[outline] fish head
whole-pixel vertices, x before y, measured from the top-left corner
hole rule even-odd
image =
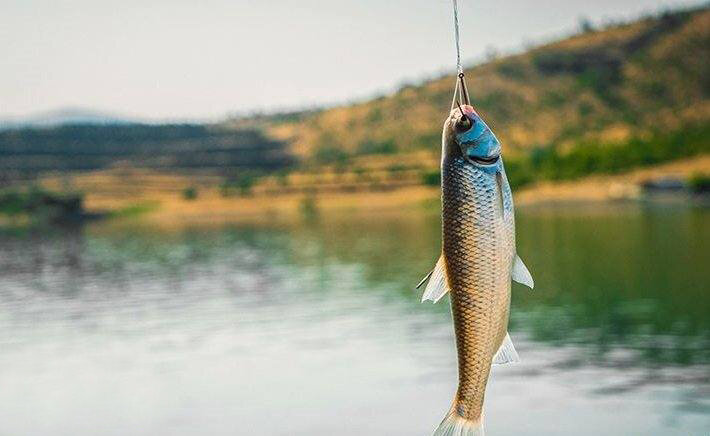
[[[453,109],[448,121],[449,134],[447,135],[453,143],[451,148],[456,148],[469,163],[484,169],[497,170],[501,164],[501,144],[490,128],[472,106],[464,105]]]

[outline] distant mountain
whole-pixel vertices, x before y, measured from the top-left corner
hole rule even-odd
[[[66,125],[122,125],[139,123],[140,120],[112,113],[84,108],[72,107],[66,107],[37,113],[26,116],[16,117],[0,118],[0,129],[23,128],[38,127],[36,128],[51,127]]]
[[[251,129],[226,129],[211,125],[191,124],[106,124],[112,119],[102,118],[96,123],[97,118],[91,118],[96,124],[69,124],[54,127],[9,129],[0,132],[0,183],[31,178],[45,173],[61,171],[66,172],[103,169],[118,165],[130,165],[167,171],[202,171],[229,176],[240,170],[273,171],[289,165],[292,159],[284,149],[286,143],[265,137],[262,131]],[[88,118],[69,118],[74,121]]]

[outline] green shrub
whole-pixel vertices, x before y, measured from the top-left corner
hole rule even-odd
[[[194,187],[188,187],[184,189],[183,188],[182,195],[183,199],[188,200],[195,200],[198,196],[198,192],[196,188]]]
[[[506,176],[512,188],[517,188],[530,183],[534,180],[534,176],[528,160],[520,159],[513,159],[505,161]]]
[[[500,63],[497,68],[498,72],[502,75],[509,78],[519,80],[524,78],[526,73],[524,66],[520,61],[512,60],[508,60]]]
[[[426,172],[422,174],[422,183],[427,186],[440,186],[441,182],[441,176],[439,170]]]
[[[366,177],[367,170],[365,168],[359,167],[355,167],[354,169],[353,167],[353,172],[359,180],[365,179]]]
[[[441,147],[441,139],[442,135],[440,130],[436,131],[432,131],[431,133],[421,134],[414,138],[413,144],[415,148],[422,149],[435,150],[439,150]]]
[[[407,167],[401,164],[394,164],[389,166],[388,165],[387,171],[392,174],[407,170]]]
[[[317,163],[322,164],[339,164],[343,165],[347,163],[349,159],[348,154],[344,151],[340,149],[333,146],[326,145],[322,145],[317,148],[314,153],[314,158]]]
[[[289,185],[289,181],[288,176],[289,176],[288,172],[284,171],[279,171],[276,175],[277,182],[280,186],[284,187]]]
[[[0,214],[12,216],[25,215],[42,220],[51,220],[75,217],[80,216],[83,212],[83,195],[78,193],[62,192],[57,192],[49,191],[37,186],[31,186],[28,188],[24,188],[0,191]]]
[[[692,175],[688,181],[688,185],[691,191],[695,193],[710,193],[710,174],[705,174],[700,173]]]
[[[367,115],[366,121],[369,123],[378,123],[383,120],[383,116],[381,108],[377,107],[371,109]]]
[[[560,107],[567,102],[567,97],[559,92],[549,91],[544,93],[541,99],[542,105],[555,108]]]
[[[253,187],[258,181],[262,174],[258,172],[245,170],[246,171],[241,171],[234,175],[231,175],[220,187],[221,196],[227,197],[236,194],[244,196],[250,195]],[[288,179],[284,179],[286,184]]]
[[[382,141],[366,140],[360,143],[358,147],[358,154],[367,155],[376,155],[378,154],[383,155],[392,154],[396,153],[397,149],[394,140],[390,139]]]

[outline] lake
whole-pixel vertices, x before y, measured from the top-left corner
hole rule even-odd
[[[0,231],[0,435],[343,435],[429,436],[448,410],[456,387],[456,360],[448,298],[436,305],[420,303],[414,285],[431,269],[441,248],[437,211],[411,210],[378,215],[311,216],[291,225],[156,227],[138,222],[104,222],[73,229],[6,229]],[[486,429],[488,435],[710,435],[710,209],[678,205],[619,204],[518,209],[518,250],[537,282],[535,291],[514,284],[510,333],[523,362],[494,368],[486,397]]]

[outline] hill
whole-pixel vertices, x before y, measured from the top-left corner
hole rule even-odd
[[[708,151],[710,110],[710,11],[707,6],[696,10],[678,11],[580,34],[568,39],[536,48],[522,54],[494,60],[466,71],[469,88],[474,104],[492,126],[503,143],[508,162],[523,165],[527,182],[531,172],[550,165],[548,178],[554,178],[557,171],[572,177],[595,171],[616,171],[629,167],[648,164]],[[275,117],[262,122],[263,127],[272,135],[289,143],[290,150],[311,167],[331,164],[342,168],[399,167],[433,169],[437,166],[442,123],[451,101],[454,79],[453,74],[418,86],[405,86],[393,95],[362,103],[289,118]],[[583,167],[568,172],[563,166],[573,164]],[[608,153],[617,163],[608,166]],[[627,152],[635,156],[625,165]]]
[[[0,130],[22,128],[35,128],[52,127],[70,124],[97,125],[133,124],[139,121],[122,115],[89,109],[73,107],[67,107],[23,116],[0,118]]]

